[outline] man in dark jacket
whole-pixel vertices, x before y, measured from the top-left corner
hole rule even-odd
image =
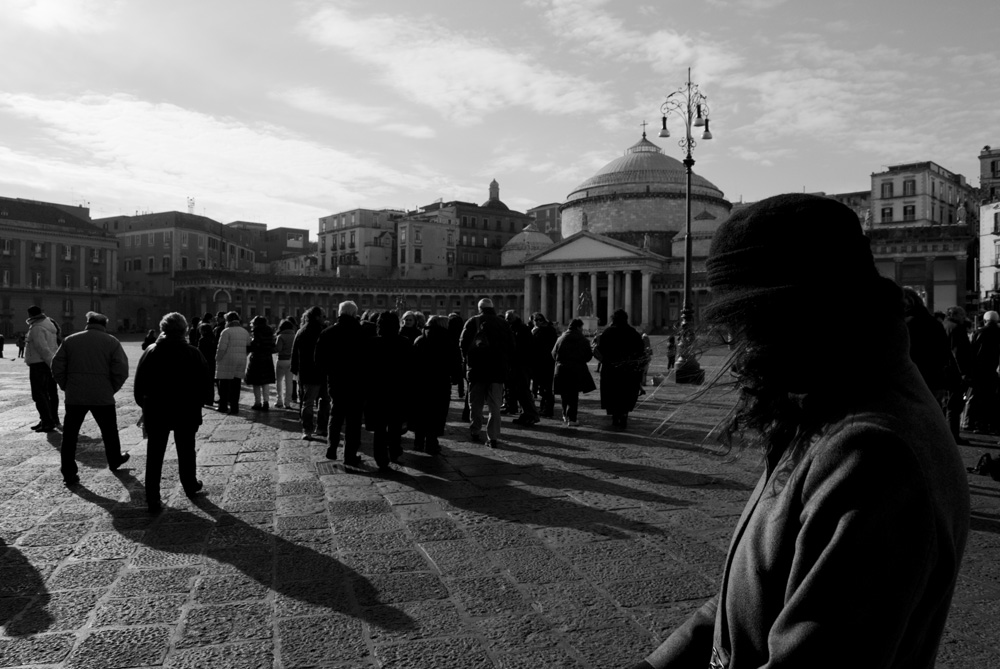
[[[555,363],[552,352],[558,338],[558,334],[552,323],[546,319],[542,313],[538,312],[531,315],[534,325],[532,332],[532,351],[531,374],[539,395],[540,402],[539,413],[542,417],[553,418],[554,410],[553,378],[555,369]]]
[[[481,442],[481,432],[483,421],[483,403],[488,403],[490,413],[487,425],[487,447],[497,446],[501,430],[501,405],[503,393],[503,385],[506,380],[514,347],[513,336],[507,323],[497,315],[490,298],[482,298],[478,304],[479,314],[466,322],[460,338],[460,346],[465,360],[469,385],[469,401],[471,414],[470,437],[473,442]]]
[[[929,389],[944,409],[947,403],[949,377],[957,372],[945,332],[941,324],[928,311],[919,293],[911,288],[903,288],[904,308],[904,320],[908,330],[910,345],[910,357],[916,365]]]
[[[520,425],[529,426],[538,423],[540,419],[530,390],[531,370],[534,343],[530,329],[513,310],[508,310],[505,314],[505,320],[510,327],[514,342],[514,349],[508,376],[512,405],[521,407],[521,415],[512,422]]]
[[[87,413],[91,413],[100,428],[109,470],[115,471],[130,458],[128,453],[122,454],[118,431],[116,409],[114,396],[127,380],[129,371],[128,359],[119,341],[106,331],[107,317],[100,313],[88,312],[86,329],[67,337],[57,351],[52,363],[52,376],[65,394],[66,411],[61,452],[61,470],[65,483],[71,487],[79,482],[78,469],[75,458],[79,432]]]
[[[155,343],[146,349],[139,361],[133,389],[136,403],[142,408],[144,425],[147,435],[147,457],[145,481],[147,505],[151,514],[162,511],[160,488],[162,469],[169,433],[173,431],[178,460],[178,475],[185,494],[193,498],[204,486],[197,478],[196,451],[196,432],[202,421],[202,398],[200,385],[207,374],[208,364],[201,352],[189,343],[185,336],[187,324],[183,315],[175,312],[165,315],[160,324],[161,334]]]
[[[300,406],[299,410],[303,433],[303,439],[310,440],[314,432],[321,437],[326,437],[330,410],[330,398],[326,388],[326,376],[316,363],[316,347],[320,336],[324,328],[324,312],[319,306],[312,306],[303,313],[303,324],[296,334],[293,341],[290,371],[298,380],[298,385]],[[314,424],[315,404],[319,401],[319,412]]]
[[[819,195],[791,194],[765,199],[737,211],[716,231],[705,267],[713,299],[704,314],[705,322],[728,328],[735,336],[733,371],[739,396],[730,420],[722,431],[733,448],[757,452],[764,470],[735,529],[717,593],[638,667],[660,669],[724,667],[728,669],[801,668],[932,669],[946,622],[968,534],[970,509],[967,474],[946,422],[909,356],[899,287],[880,275],[856,214],[843,204]],[[788,309],[814,299],[821,294],[828,313],[848,313],[867,326],[864,337],[846,337],[839,328],[813,328],[807,337],[788,324]]]
[[[344,465],[356,467],[363,463],[359,453],[364,405],[364,358],[362,354],[366,337],[359,322],[357,305],[350,300],[339,304],[337,322],[324,330],[319,338],[316,350],[316,363],[319,371],[325,375],[327,388],[331,401],[331,413],[329,421],[327,459],[336,460],[342,429],[344,432]]]
[[[965,415],[966,429],[981,433],[997,434],[998,429],[998,407],[1000,380],[996,372],[1000,364],[1000,314],[995,311],[989,311],[984,314],[984,326],[977,331],[971,340],[971,375]]]
[[[949,397],[946,410],[949,426],[956,443],[960,445],[967,445],[969,442],[960,436],[961,419],[965,405],[964,393],[968,386],[972,372],[972,357],[971,346],[968,336],[965,311],[960,307],[955,306],[947,308],[946,317],[943,325],[948,339],[949,346],[957,364],[959,374],[955,378],[949,388]]]
[[[612,418],[612,426],[621,429],[626,429],[628,413],[634,409],[639,394],[643,367],[645,363],[645,351],[641,336],[637,331],[628,324],[628,313],[619,308],[612,315],[612,323],[594,341],[594,356],[601,361],[601,383],[600,387],[601,405]]]

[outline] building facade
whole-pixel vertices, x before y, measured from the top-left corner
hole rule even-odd
[[[409,215],[397,221],[398,257],[398,277],[402,279],[453,279],[456,275],[456,257],[459,234],[458,221],[446,210],[441,209],[428,213]]]
[[[107,314],[112,330],[121,324],[118,314],[118,239],[92,225],[86,208],[0,197],[0,333],[7,337],[26,330],[25,320],[28,307],[36,304],[60,325],[64,335],[83,329],[87,310]]]
[[[562,203],[548,203],[527,210],[527,215],[533,218],[535,222],[536,230],[546,235],[554,242],[559,242],[563,239],[560,207]]]
[[[986,201],[991,202],[995,202],[1000,199],[1000,148],[994,149],[990,146],[986,144],[979,155],[980,167],[980,186],[982,194]]]
[[[971,213],[968,204],[973,190],[962,175],[950,172],[932,161],[889,166],[885,171],[871,174],[871,210],[869,223],[865,225],[879,271],[901,285],[913,287],[924,294],[928,309],[942,311],[953,305],[976,311],[976,258],[979,254],[975,220],[979,212]]]
[[[320,272],[342,277],[384,278],[392,275],[395,264],[396,234],[396,221],[404,216],[404,212],[393,210],[354,209],[319,218],[318,247]]]

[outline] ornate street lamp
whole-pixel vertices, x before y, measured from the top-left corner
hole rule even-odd
[[[674,380],[678,383],[701,383],[705,375],[697,360],[695,348],[694,313],[691,301],[692,251],[691,222],[691,190],[692,168],[695,163],[691,152],[697,144],[692,135],[692,128],[704,128],[701,140],[712,140],[709,124],[709,109],[706,96],[701,93],[698,86],[691,82],[691,73],[689,67],[687,82],[675,91],[669,94],[661,107],[662,125],[659,137],[671,137],[666,124],[669,116],[677,116],[684,125],[684,136],[677,143],[686,153],[683,163],[686,169],[686,208],[683,295],[680,342]]]

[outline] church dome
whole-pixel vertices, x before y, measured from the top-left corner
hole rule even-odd
[[[650,141],[644,135],[640,141],[627,149],[623,156],[607,164],[593,176],[582,183],[568,196],[567,201],[595,195],[641,191],[661,191],[684,192],[686,188],[686,176],[684,164],[675,158],[665,155],[660,147]],[[721,198],[724,193],[704,177],[692,173],[692,192]]]
[[[607,236],[638,247],[648,243],[648,248],[655,253],[666,256],[672,255],[672,240],[685,229],[687,170],[681,161],[664,154],[661,148],[647,139],[644,132],[642,138],[626,150],[622,156],[612,161],[574,189],[560,208],[562,234],[565,238],[584,230]],[[705,229],[713,229],[728,217],[731,206],[720,189],[702,176],[691,174],[692,217]]]
[[[526,258],[554,244],[551,238],[545,234],[538,231],[535,223],[533,221],[529,226],[513,237],[504,245],[501,251],[501,266],[508,266],[523,265]]]
[[[489,199],[481,205],[482,208],[509,211],[509,207],[499,199],[499,183],[494,179],[489,186]]]

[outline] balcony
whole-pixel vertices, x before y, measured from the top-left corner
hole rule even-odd
[[[92,257],[91,255],[91,260],[92,264],[101,264],[102,262],[100,255],[93,255]]]

